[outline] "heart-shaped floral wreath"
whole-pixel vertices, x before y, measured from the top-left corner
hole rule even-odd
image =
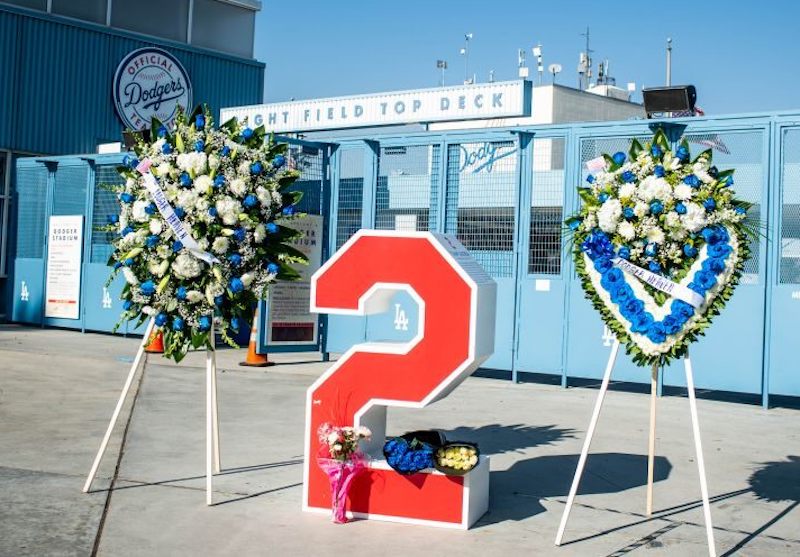
[[[587,297],[637,365],[663,365],[686,354],[689,344],[702,334],[730,298],[742,272],[745,260],[749,257],[748,240],[754,233],[744,221],[750,204],[734,197],[732,170],[719,171],[713,164],[710,148],[691,160],[687,141],[683,140],[674,153],[661,129],[644,147],[634,139],[627,155],[621,152],[592,161],[597,172],[587,177],[588,185],[577,188],[583,204],[578,213],[565,220],[573,236],[573,253],[577,272]]]
[[[300,173],[289,166],[285,153],[288,147],[266,136],[263,126],[253,129],[233,119],[215,129],[210,112],[199,107],[188,117],[180,111],[171,130],[154,119],[149,136],[135,134],[135,157],[126,157],[125,166],[117,168],[126,183],[110,187],[120,199],[119,214],[109,215],[105,231],[119,233],[112,242],[114,250],[108,262],[114,269],[108,283],[120,272],[127,279],[121,295],[124,310],[120,323],[138,318],[138,325],[151,317],[164,336],[164,355],[179,362],[191,347],[211,346],[210,332],[214,323],[225,340],[234,345],[227,330],[237,331],[253,316],[253,307],[276,279],[293,280],[299,276],[290,264],[307,261],[302,253],[286,244],[300,235],[285,224],[297,215],[296,205],[303,194],[289,189]]]

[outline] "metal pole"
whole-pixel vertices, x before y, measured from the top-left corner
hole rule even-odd
[[[653,504],[653,492],[654,470],[656,422],[657,389],[658,385],[658,365],[653,363],[651,374],[651,394],[650,417],[650,425],[648,451],[648,467],[647,482],[646,505],[646,513],[649,518],[652,514]]]
[[[666,62],[666,86],[671,86],[671,61],[672,43],[672,39],[668,37],[667,41]]]
[[[214,411],[213,407],[214,403],[213,391],[214,385],[214,381],[213,377],[215,364],[215,350],[207,347],[206,352],[206,501],[208,506],[212,505],[214,458]],[[214,326],[212,325],[209,332],[210,338],[214,339]]]

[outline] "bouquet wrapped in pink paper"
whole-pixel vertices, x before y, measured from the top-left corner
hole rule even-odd
[[[337,523],[346,523],[346,500],[353,481],[358,474],[367,468],[369,458],[359,448],[359,440],[364,439],[369,439],[371,435],[370,429],[363,427],[355,428],[347,426],[343,427],[334,426],[328,422],[320,426],[318,434],[321,445],[320,455],[317,460],[319,465],[329,478],[331,491],[332,522]]]

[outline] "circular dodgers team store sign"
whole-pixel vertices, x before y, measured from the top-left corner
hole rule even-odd
[[[191,85],[186,70],[178,60],[168,52],[158,48],[148,47],[130,52],[121,62],[116,70],[113,85],[113,96],[116,109],[121,119],[129,128],[137,131],[149,127],[153,116],[165,123],[171,123],[176,114],[178,106],[188,108],[191,104]]]

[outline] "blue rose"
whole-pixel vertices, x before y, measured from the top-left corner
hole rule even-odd
[[[161,150],[164,155],[168,155],[173,152],[171,151],[173,150],[171,144],[165,142],[162,146]]]
[[[160,327],[162,327],[166,324],[168,320],[168,316],[164,313],[159,313],[155,318],[155,324]]]
[[[667,334],[671,335],[675,334],[679,332],[682,325],[674,316],[668,315],[662,320],[662,324],[666,333]]]
[[[654,257],[657,255],[658,251],[658,245],[655,243],[648,243],[645,248],[645,255],[649,257]]]
[[[658,146],[658,145],[653,144],[650,149],[651,155],[654,158],[660,158],[662,155],[662,151]]]
[[[145,211],[147,214],[152,215],[156,213],[157,209],[156,205],[152,202],[147,206],[145,207]]]
[[[702,202],[705,209],[709,212],[713,211],[716,207],[716,203],[714,199],[710,197],[709,198]]]
[[[273,234],[278,232],[279,230],[279,226],[273,222],[270,222],[266,224],[266,229],[268,233]]]
[[[633,297],[633,292],[631,288],[625,282],[617,284],[611,291],[610,294],[612,301],[618,304],[622,304]]]
[[[179,286],[176,290],[176,298],[180,301],[184,301],[187,297],[187,291],[186,287],[182,286]]]
[[[215,178],[213,183],[214,187],[220,187],[225,184],[225,176],[221,174],[220,174],[215,177]]]
[[[195,125],[196,129],[200,130],[204,128],[205,126],[205,119],[203,115],[197,115],[195,119]]]
[[[688,284],[688,288],[693,291],[701,295],[701,296],[705,296],[706,291],[707,289],[702,287],[701,285],[695,282],[691,282]]]
[[[727,244],[720,243],[714,245],[708,246],[707,250],[708,254],[712,257],[725,258],[732,252],[732,248]]]
[[[250,170],[251,174],[256,175],[261,174],[263,171],[263,166],[261,162],[257,161],[250,165]]]
[[[239,317],[233,316],[230,323],[231,328],[234,332],[238,332],[240,329],[242,324],[242,320]]]
[[[675,211],[680,215],[686,214],[687,210],[686,207],[683,202],[677,202],[675,206]]]
[[[179,252],[184,247],[182,242],[179,240],[175,240],[172,245],[172,248],[173,252]]]
[[[161,125],[158,129],[157,134],[157,136],[161,138],[166,137],[166,136],[168,132],[167,128],[165,126]]]
[[[718,227],[706,227],[701,230],[701,235],[707,243],[711,245],[719,243],[723,239],[720,233]]]
[[[725,181],[724,184],[726,186],[731,186],[734,184],[734,180],[733,176],[728,176]]]
[[[626,155],[622,152],[616,152],[612,157],[612,159],[617,166],[621,165],[625,162],[626,158]]]
[[[237,227],[234,231],[233,235],[234,239],[238,242],[242,242],[245,240],[246,236],[246,230],[242,227]]]
[[[688,149],[684,146],[680,146],[676,152],[676,156],[679,160],[683,161],[689,158],[689,153]]]
[[[601,274],[603,274],[609,270],[613,265],[610,259],[606,257],[600,257],[594,260],[594,266],[597,271]]]
[[[601,280],[601,284],[605,289],[610,291],[614,285],[624,281],[623,272],[619,268],[615,267],[608,271],[603,275]]]
[[[156,246],[157,245],[158,245],[160,239],[158,235],[149,235],[146,240],[146,245],[151,248]]]
[[[623,210],[623,217],[629,220],[633,219],[635,216],[635,212],[633,208],[631,207],[625,207]]]
[[[641,300],[632,297],[625,300],[620,306],[620,310],[623,316],[627,319],[631,320],[630,318],[643,312],[644,308],[644,304]]]
[[[184,320],[180,317],[177,316],[173,318],[172,325],[172,329],[175,331],[182,331],[185,325]]]
[[[187,187],[191,186],[192,182],[192,180],[188,173],[184,172],[180,175],[179,179],[181,186],[186,187]]]
[[[624,171],[621,176],[622,180],[626,183],[631,183],[635,181],[636,177],[634,173],[630,171]]]
[[[123,165],[135,169],[137,165],[138,167],[139,162],[137,158],[131,156],[126,154],[123,158],[122,161]]]
[[[116,214],[109,214],[111,215],[107,215],[107,222],[110,224],[117,224],[119,221],[119,216]]]
[[[133,302],[130,300],[125,300],[122,305],[123,309],[126,311],[130,310],[133,306]]]
[[[208,211],[207,211],[210,216],[212,217],[216,217],[218,215],[218,211],[215,207],[211,206],[213,207],[209,207]]]
[[[686,176],[683,180],[684,183],[694,188],[696,188],[700,186],[700,181],[696,175],[692,174]]]
[[[705,290],[712,288],[716,283],[716,277],[712,272],[704,270],[700,270],[695,273],[694,277],[694,281],[698,284]]]
[[[607,193],[603,192],[601,192],[598,196],[598,201],[599,199],[600,203],[603,203],[608,200],[609,196]]]
[[[695,310],[693,306],[684,301],[679,299],[674,299],[671,305],[671,314],[683,323],[687,320],[694,315]]]
[[[290,216],[294,214],[296,212],[296,208],[294,206],[290,205],[285,207],[282,210],[282,214],[286,216]]]
[[[258,204],[258,200],[256,196],[252,194],[248,194],[243,200],[243,204],[245,208],[250,208],[254,207]]]
[[[126,258],[124,261],[124,265],[130,267],[132,264],[133,266],[134,260],[131,258]]]
[[[594,183],[595,179],[595,177],[591,174],[590,174],[586,177],[586,181],[591,184]]]
[[[583,219],[576,218],[569,221],[568,225],[571,231],[572,230],[576,230],[580,227],[582,220]]]
[[[120,269],[123,265],[121,262],[118,261],[114,263],[113,269],[116,270]]]
[[[663,343],[666,339],[666,332],[663,323],[657,322],[653,322],[647,330],[646,335],[648,339],[655,343]]]
[[[663,212],[664,208],[663,204],[660,200],[656,200],[650,203],[650,210],[653,215],[657,215]]]
[[[220,152],[221,156],[226,157],[230,155],[231,149],[226,145],[225,147],[224,145]]]
[[[212,322],[211,316],[204,315],[199,318],[198,323],[198,329],[201,331],[206,331],[210,330]]]
[[[654,168],[654,175],[659,178],[661,178],[665,176],[665,170],[663,166],[661,165],[656,165]]]
[[[224,295],[219,295],[214,298],[214,305],[218,307],[223,305],[224,301]]]
[[[638,313],[633,315],[630,320],[632,325],[630,331],[638,333],[643,333],[648,330],[650,326],[653,322],[653,316],[648,312],[643,312]]]
[[[241,265],[242,259],[241,255],[237,253],[235,253],[228,256],[229,261],[233,266],[237,266]]]
[[[648,265],[649,270],[654,273],[660,273],[662,269],[660,264],[659,263],[655,261],[651,261]]]
[[[698,251],[695,247],[690,244],[684,244],[683,249],[683,253],[688,257],[694,257],[697,255]]]
[[[246,140],[250,139],[253,135],[254,131],[250,128],[248,127],[244,129],[243,129],[241,133],[242,138]]]
[[[735,212],[740,215],[746,215],[747,212],[745,208],[741,206],[737,206],[735,209]]]
[[[174,209],[175,214],[178,218],[182,218],[184,217],[186,213],[184,209],[180,206],[176,206]]]
[[[195,143],[194,148],[196,152],[201,152],[204,150],[205,146],[203,140],[197,140]]]
[[[581,248],[592,260],[600,256],[606,256],[610,257],[614,255],[614,247],[606,234],[600,231],[595,231],[585,238],[581,245]]]
[[[713,274],[717,275],[725,270],[725,264],[724,259],[713,257],[705,260],[702,265],[702,269],[706,271],[712,272]]]
[[[152,296],[155,292],[156,286],[152,280],[148,280],[142,283],[141,283],[139,288],[142,295],[147,296],[147,297]]]
[[[121,230],[120,235],[124,237],[125,236],[130,233],[134,232],[134,228],[131,226],[129,225],[122,229],[122,232]]]
[[[276,274],[278,273],[280,268],[279,267],[276,263],[268,263],[267,268],[267,272],[270,274]]]
[[[244,290],[244,285],[241,279],[237,277],[233,277],[229,283],[229,287],[232,293],[236,294]]]
[[[626,246],[623,246],[619,248],[618,252],[618,256],[623,259],[627,259],[626,260],[630,258],[630,248]]]
[[[125,192],[124,192],[119,195],[120,202],[121,201],[124,203],[132,203],[135,199],[133,195],[129,193]]]
[[[286,160],[284,156],[279,154],[273,159],[272,164],[274,168],[278,168],[282,167],[285,163]]]

